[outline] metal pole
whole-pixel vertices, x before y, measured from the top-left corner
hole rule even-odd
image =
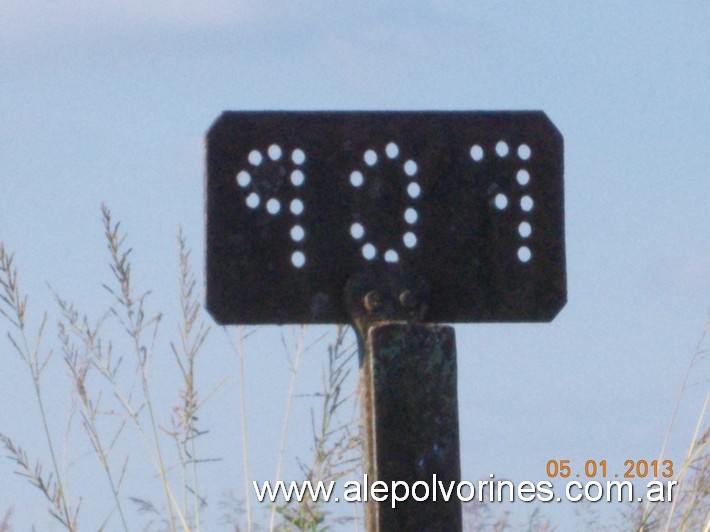
[[[456,357],[454,329],[448,326],[392,321],[372,324],[368,327],[366,340],[360,339],[363,413],[364,470],[368,476],[368,500],[366,504],[366,530],[379,532],[405,530],[462,530],[461,506],[455,492],[460,476]],[[373,501],[373,484],[378,481],[384,482],[389,496],[381,502]],[[406,495],[409,489],[407,500],[396,501]]]

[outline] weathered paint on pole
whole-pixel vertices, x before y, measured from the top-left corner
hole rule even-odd
[[[460,479],[456,354],[454,330],[449,326],[396,322],[383,322],[369,326],[366,341],[360,344],[364,349],[362,361],[362,399],[365,454],[364,467],[370,487],[376,481],[383,481],[390,491],[386,500],[377,502],[370,498],[366,506],[366,530],[379,532],[405,530],[457,531],[462,529],[461,505],[456,495],[456,485]],[[443,499],[442,489],[451,495],[448,502]],[[395,496],[403,497],[409,491],[407,500],[396,501]]]

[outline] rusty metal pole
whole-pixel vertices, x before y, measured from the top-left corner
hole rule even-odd
[[[389,490],[387,499],[378,503],[370,496],[366,506],[366,530],[379,532],[405,530],[462,530],[461,504],[456,495],[456,485],[460,479],[460,473],[456,358],[454,329],[449,326],[400,322],[380,322],[368,328],[362,356],[362,401],[365,454],[364,467],[370,487],[377,481],[383,481]],[[407,494],[407,500],[398,500]]]
[[[424,323],[429,308],[430,298],[427,284],[415,276],[408,275],[395,267],[384,269],[369,269],[352,276],[345,288],[346,306],[357,334],[360,354],[363,456],[363,471],[367,475],[365,516],[366,530],[373,532],[408,530],[439,530],[456,531],[462,528],[461,505],[456,495],[456,487],[460,479],[460,464],[455,337],[453,327]]]

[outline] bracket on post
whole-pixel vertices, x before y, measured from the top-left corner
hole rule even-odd
[[[453,327],[422,323],[428,308],[428,295],[425,287],[408,277],[375,273],[370,271],[354,276],[346,285],[346,303],[358,337],[361,368],[362,433],[364,448],[364,472],[371,481],[384,481],[390,491],[388,500],[382,503],[369,500],[365,510],[366,529],[372,531],[405,530],[462,530],[461,505],[455,494],[446,502],[438,490],[448,490],[460,480],[456,353]],[[403,496],[403,490],[418,489],[418,499],[423,496],[417,483],[428,485],[425,503],[411,498],[397,502],[394,508],[391,503],[393,496]],[[433,496],[432,490],[437,490],[439,497]]]

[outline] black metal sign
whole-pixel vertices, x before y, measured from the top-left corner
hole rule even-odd
[[[344,287],[356,277],[380,285],[382,279],[409,279],[408,287],[416,286],[418,302],[426,301],[428,322],[550,321],[566,303],[564,235],[562,137],[543,112],[225,112],[214,124],[207,135],[207,308],[220,323],[347,323],[353,318],[344,299]]]

